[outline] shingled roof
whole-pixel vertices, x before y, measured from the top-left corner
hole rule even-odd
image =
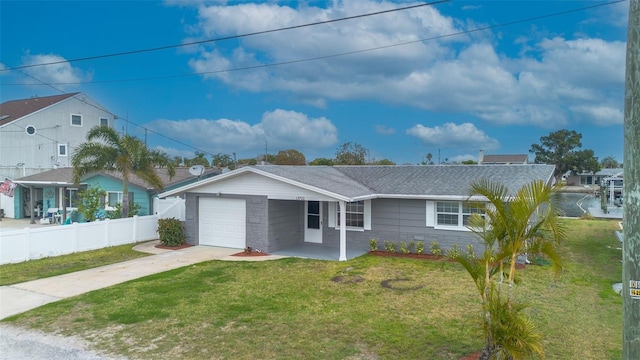
[[[520,188],[534,180],[540,180],[547,183],[553,180],[554,165],[538,164],[514,164],[510,165],[445,165],[423,166],[261,166],[243,168],[218,177],[204,180],[160,195],[167,196],[183,193],[207,184],[233,178],[248,172],[252,172],[287,182],[315,188],[324,192],[332,193],[336,196],[354,200],[379,197],[429,198],[454,197],[458,198],[468,196],[470,183],[483,179],[501,183],[506,186],[511,194],[515,194]]]
[[[484,164],[526,164],[528,161],[528,154],[505,154],[503,155],[484,155],[481,163]]]
[[[59,102],[77,95],[79,92],[43,97],[36,97],[25,99],[11,100],[0,104],[0,126],[4,125],[19,119],[25,116],[45,108]]]
[[[49,170],[21,178],[15,181],[19,183],[30,184],[42,184],[46,183],[62,185],[73,185],[73,168],[61,168]],[[158,168],[156,172],[166,187],[178,184],[190,179],[195,177],[189,173],[188,168],[176,168],[174,176],[170,180],[167,168]],[[154,190],[149,186],[139,177],[131,175],[129,183],[148,190]],[[88,179],[96,175],[104,175],[120,180],[123,178],[118,172],[99,172],[86,175],[83,179]],[[203,176],[214,174],[218,174],[222,171],[216,168],[207,168]]]

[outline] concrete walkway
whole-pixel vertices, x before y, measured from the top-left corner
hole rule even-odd
[[[135,246],[134,250],[155,254],[155,255],[62,275],[0,287],[0,319],[24,312],[52,302],[150,275],[210,260],[247,261],[263,261],[286,257],[274,255],[254,257],[236,257],[230,256],[242,250],[207,246],[195,246],[179,250],[167,250],[155,248],[159,241],[152,241]]]

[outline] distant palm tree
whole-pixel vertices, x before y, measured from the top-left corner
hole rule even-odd
[[[121,174],[123,183],[122,216],[127,218],[129,210],[128,183],[131,175],[135,175],[159,191],[163,189],[164,185],[162,181],[155,171],[155,167],[167,167],[170,178],[176,174],[172,160],[163,152],[149,149],[140,139],[129,135],[119,135],[112,127],[96,126],[87,133],[87,141],[79,145],[72,157],[73,174],[75,183],[79,183],[81,178],[86,174],[97,171],[113,171]]]

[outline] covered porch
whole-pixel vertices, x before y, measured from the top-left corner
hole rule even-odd
[[[340,259],[340,248],[338,247],[320,244],[308,243],[301,243],[296,245],[278,250],[272,253],[274,255],[278,255],[292,257],[305,258],[319,260],[329,260],[334,261]],[[350,260],[365,254],[369,251],[368,247],[361,244],[349,244],[346,249],[346,260]]]

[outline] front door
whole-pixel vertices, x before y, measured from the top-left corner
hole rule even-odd
[[[307,201],[305,205],[305,242],[316,243],[322,243],[322,203],[318,201]]]

